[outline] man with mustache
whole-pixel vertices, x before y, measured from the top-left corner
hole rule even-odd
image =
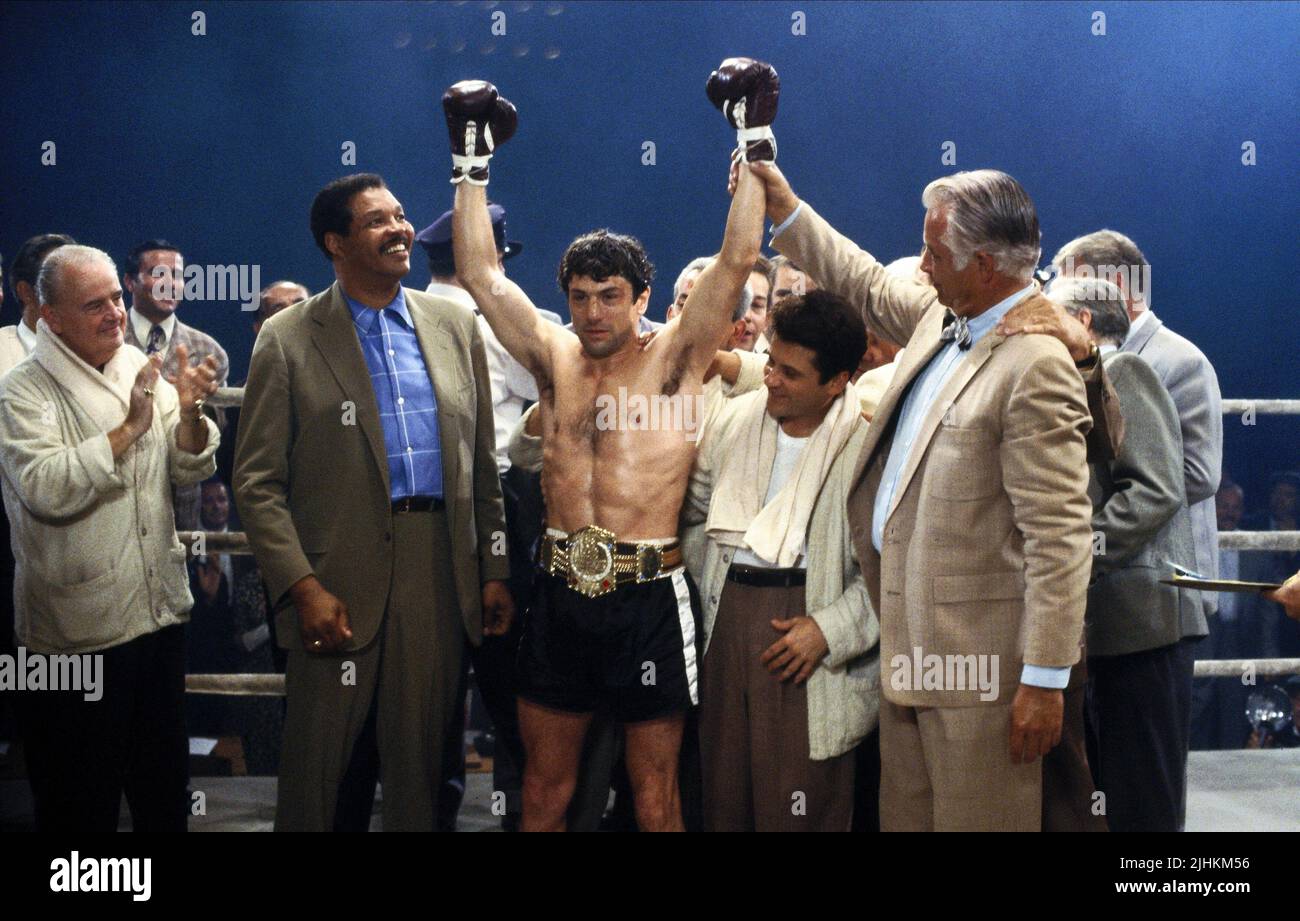
[[[677,528],[701,421],[689,412],[702,405],[702,378],[727,330],[738,299],[759,253],[764,207],[762,186],[746,174],[733,199],[721,251],[695,281],[681,314],[644,344],[637,338],[638,323],[649,301],[652,267],[638,241],[603,229],[585,234],[572,243],[559,264],[558,280],[567,297],[574,330],[570,332],[540,319],[526,294],[499,270],[485,196],[492,149],[514,135],[516,110],[488,83],[464,80],[443,95],[453,149],[455,259],[461,279],[508,351],[537,379],[544,444],[543,483],[549,527],[543,541],[541,598],[531,611],[520,651],[520,722],[526,750],[522,826],[526,830],[562,829],[592,712],[606,705],[626,728],[626,756],[638,823],[645,830],[679,830],[684,826],[676,772],[686,714],[698,701],[698,592],[683,567]],[[747,59],[729,59],[709,78],[709,98],[728,116],[748,159],[776,157],[771,130],[780,82],[771,66]]]
[[[398,201],[377,174],[358,174],[333,181],[318,194],[311,209],[311,231],[338,279],[329,289],[265,321],[254,346],[236,453],[235,486],[240,514],[277,612],[277,638],[289,651],[286,679],[288,699],[276,816],[277,830],[366,830],[377,780],[382,775],[385,830],[433,830],[443,745],[454,704],[465,641],[505,633],[513,614],[502,501],[494,449],[494,422],[483,346],[472,311],[453,300],[402,287],[416,233]]]

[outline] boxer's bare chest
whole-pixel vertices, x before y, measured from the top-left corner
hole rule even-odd
[[[544,439],[543,482],[550,524],[568,531],[595,522],[621,533],[629,529],[673,533],[694,453],[703,400],[701,382],[688,380],[686,364],[666,349],[645,349],[612,366],[577,359],[557,364],[552,381],[543,383],[539,391]]]

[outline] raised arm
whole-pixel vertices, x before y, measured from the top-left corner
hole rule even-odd
[[[819,286],[842,297],[859,309],[869,329],[905,346],[925,312],[936,302],[938,296],[933,288],[890,275],[878,260],[836,230],[807,204],[799,199],[775,164],[757,163],[748,169],[765,183],[768,215],[775,227],[771,245],[805,270]]]
[[[765,201],[762,184],[745,172],[731,202],[721,253],[700,275],[692,287],[682,310],[675,335],[683,347],[690,350],[694,364],[705,366],[714,360],[717,347],[731,326],[733,314],[747,279],[760,252]]]
[[[449,88],[442,98],[451,140],[453,162],[452,183],[457,185],[453,218],[453,248],[457,274],[506,350],[536,378],[550,380],[551,347],[562,329],[546,321],[520,288],[500,270],[487,204],[488,163],[495,148],[515,134],[517,116],[513,105],[499,96],[497,88],[483,81],[462,81]]]
[[[453,245],[458,278],[472,297],[504,348],[536,378],[550,380],[552,341],[563,328],[545,320],[521,288],[507,277],[499,266],[484,187],[461,182],[456,191],[453,219]]]
[[[717,259],[700,274],[684,305],[674,340],[691,354],[691,364],[702,373],[711,361],[727,329],[741,292],[760,251],[766,200],[762,183],[744,170],[730,207],[722,248]],[[778,104],[780,84],[776,71],[767,63],[748,58],[728,58],[710,75],[705,89],[709,99],[724,114],[737,133],[737,156],[749,161],[775,161],[776,143],[771,128]]]

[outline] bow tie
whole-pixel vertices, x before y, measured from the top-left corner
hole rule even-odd
[[[972,344],[972,339],[967,318],[957,316],[950,309],[946,311],[943,328],[941,335],[941,341],[946,343],[956,341],[960,350],[968,350]]]

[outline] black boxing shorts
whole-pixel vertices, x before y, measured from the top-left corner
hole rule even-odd
[[[540,574],[537,594],[526,620],[518,656],[518,695],[526,700],[551,709],[585,714],[606,708],[619,722],[639,722],[685,711],[698,703],[698,673],[701,608],[697,588],[684,568],[644,583],[626,585],[594,599],[569,588],[563,576]]]

